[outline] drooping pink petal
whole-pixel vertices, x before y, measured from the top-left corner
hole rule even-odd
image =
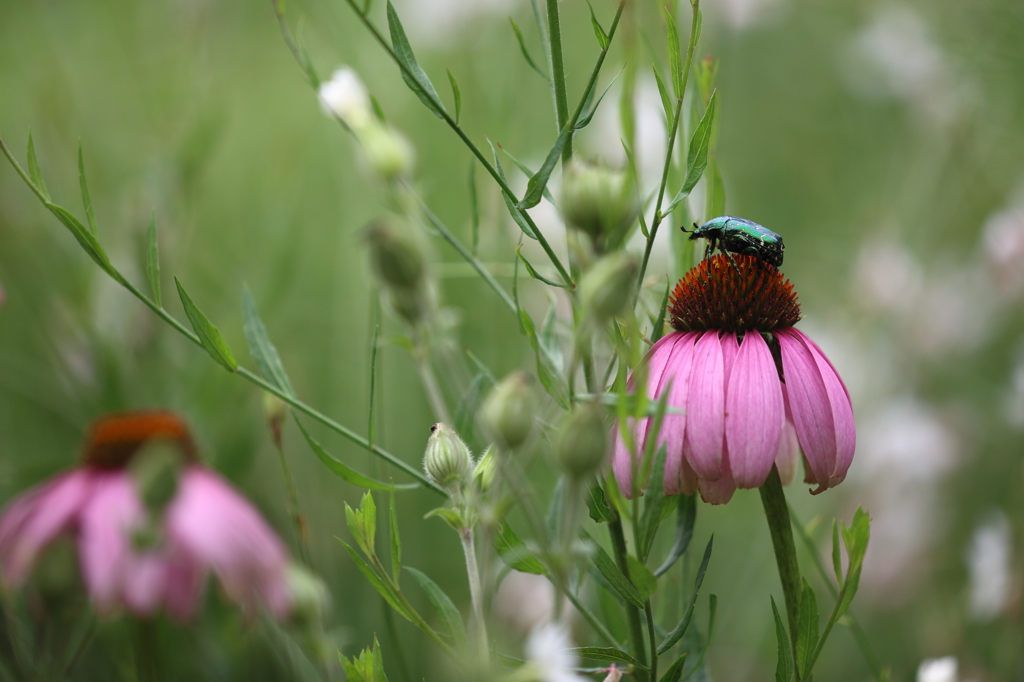
[[[137,615],[146,616],[152,615],[163,604],[167,578],[167,565],[162,551],[155,550],[138,553],[132,552],[127,561],[121,588],[124,602],[131,611]]]
[[[678,494],[681,490],[684,460],[683,454],[688,398],[694,343],[699,335],[695,333],[685,333],[677,343],[671,362],[672,381],[666,405],[681,413],[666,414],[659,437],[659,444],[666,443],[666,460],[664,474],[664,492],[668,495]]]
[[[176,618],[183,621],[191,619],[195,614],[198,608],[202,585],[205,572],[201,564],[196,557],[191,556],[186,550],[176,543],[175,549],[167,558],[167,568],[165,592],[166,606],[169,613]]]
[[[722,345],[716,332],[711,332],[703,335],[696,342],[693,353],[686,420],[686,441],[689,449],[684,454],[699,477],[712,482],[723,475],[722,454],[724,443],[725,381]]]
[[[785,421],[782,426],[778,451],[775,457],[775,464],[778,470],[783,485],[790,485],[795,479],[800,459],[800,448],[795,428],[792,422]]]
[[[837,453],[835,466],[829,479],[827,487],[834,487],[843,481],[852,462],[856,444],[856,432],[852,404],[849,393],[834,367],[821,350],[811,339],[797,329],[792,329],[791,332],[804,343],[814,357],[827,391],[835,425],[837,444]]]
[[[681,469],[678,478],[678,489],[681,494],[691,495],[697,492],[698,484],[697,476],[684,457],[681,463]]]
[[[729,456],[727,446],[723,451],[723,474],[716,481],[709,481],[698,476],[697,481],[697,487],[703,501],[709,504],[716,505],[726,504],[730,501],[736,489],[736,485],[731,473],[731,468],[729,464]]]
[[[817,492],[825,490],[836,467],[837,443],[835,424],[828,391],[814,356],[806,345],[789,329],[777,331],[776,337],[779,341],[788,399],[798,440],[819,485]]]
[[[123,589],[132,561],[130,544],[133,531],[141,527],[144,520],[144,512],[129,473],[125,470],[92,472],[93,484],[92,494],[80,513],[78,542],[79,556],[86,588],[98,611],[111,612],[124,605]]]
[[[219,579],[227,595],[251,612],[261,602],[273,609],[282,609],[282,595],[288,596],[285,578],[287,554],[283,545],[252,505],[212,471],[194,465],[186,468],[180,478],[178,495],[167,509],[165,526],[170,537],[212,569]]]
[[[0,520],[0,568],[4,584],[16,585],[22,582],[42,549],[60,533],[68,529],[87,496],[90,486],[88,472],[76,470],[62,475],[23,494],[9,504]]]
[[[747,332],[737,352],[728,377],[725,407],[725,435],[729,451],[729,460],[734,481],[739,488],[755,488],[763,484],[773,464],[779,449],[780,434],[784,416],[784,409],[780,383],[777,370],[769,348],[758,332]],[[727,334],[723,339],[723,347],[735,344],[735,334]]]

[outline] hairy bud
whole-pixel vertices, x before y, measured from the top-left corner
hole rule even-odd
[[[634,186],[625,172],[574,160],[566,172],[562,185],[561,208],[563,216],[569,224],[588,234],[600,251],[612,250],[622,243],[626,233],[638,216],[640,205]]]
[[[605,408],[597,402],[588,402],[576,406],[564,419],[555,441],[555,451],[563,471],[572,478],[581,479],[590,476],[602,466],[608,454],[609,449],[608,428],[605,422]]]
[[[457,494],[467,485],[471,477],[472,459],[469,449],[455,431],[443,423],[439,422],[431,426],[431,433],[424,456],[424,470],[431,480],[450,494]]]
[[[531,435],[534,425],[534,397],[530,386],[531,382],[530,376],[523,372],[515,372],[507,377],[490,391],[481,408],[480,417],[484,431],[496,444],[508,449],[515,449],[524,443]]]
[[[473,473],[473,477],[476,482],[477,489],[482,493],[486,493],[490,489],[494,482],[497,471],[497,458],[493,446],[488,446],[475,465]]]

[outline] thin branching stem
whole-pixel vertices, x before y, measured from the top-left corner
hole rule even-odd
[[[626,603],[627,626],[633,655],[646,665],[647,655],[641,623],[639,609],[630,603]],[[628,562],[628,552],[620,516],[608,523],[609,531],[617,565],[627,579],[631,581]],[[646,671],[639,670],[635,672],[638,682],[646,682],[650,679]]]
[[[548,58],[552,79],[557,125],[559,132],[563,129],[568,119],[568,108],[565,75],[563,60],[558,0],[546,0],[547,7],[548,47]],[[562,153],[563,163],[572,158],[572,136],[570,135],[563,146]]]

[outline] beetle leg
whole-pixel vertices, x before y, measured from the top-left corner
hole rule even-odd
[[[704,260],[709,261],[713,254],[717,245],[717,240],[711,237],[707,238],[707,245],[705,251]]]
[[[742,274],[732,254],[724,248],[720,247],[720,251],[725,254],[738,276],[742,277]]]

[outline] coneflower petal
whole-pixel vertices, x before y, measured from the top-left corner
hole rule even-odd
[[[800,445],[819,485],[815,493],[823,491],[829,487],[829,482],[836,467],[837,445],[835,422],[828,391],[815,358],[809,349],[792,330],[778,330],[776,337],[779,341],[788,399]]]
[[[683,454],[689,386],[695,341],[700,335],[696,333],[683,333],[677,344],[671,362],[672,381],[667,403],[669,407],[682,411],[678,414],[666,414],[659,437],[659,444],[666,443],[666,460],[664,474],[664,492],[668,495],[679,494],[683,464]]]
[[[739,488],[753,488],[762,485],[771,469],[779,449],[780,434],[784,417],[783,399],[777,370],[769,348],[761,336],[755,332],[747,332],[739,348],[728,378],[725,407],[725,435],[728,446],[731,471],[736,484]],[[735,338],[734,333],[725,336]]]
[[[684,454],[699,477],[711,481],[716,480],[723,475],[722,454],[724,440],[725,380],[722,344],[716,332],[705,334],[698,339],[694,348],[688,399],[688,412],[686,416],[688,452]]]
[[[726,504],[731,500],[736,488],[736,484],[732,476],[729,464],[729,455],[727,446],[723,452],[723,473],[717,480],[711,481],[698,476],[697,487],[703,502],[714,505]]]

